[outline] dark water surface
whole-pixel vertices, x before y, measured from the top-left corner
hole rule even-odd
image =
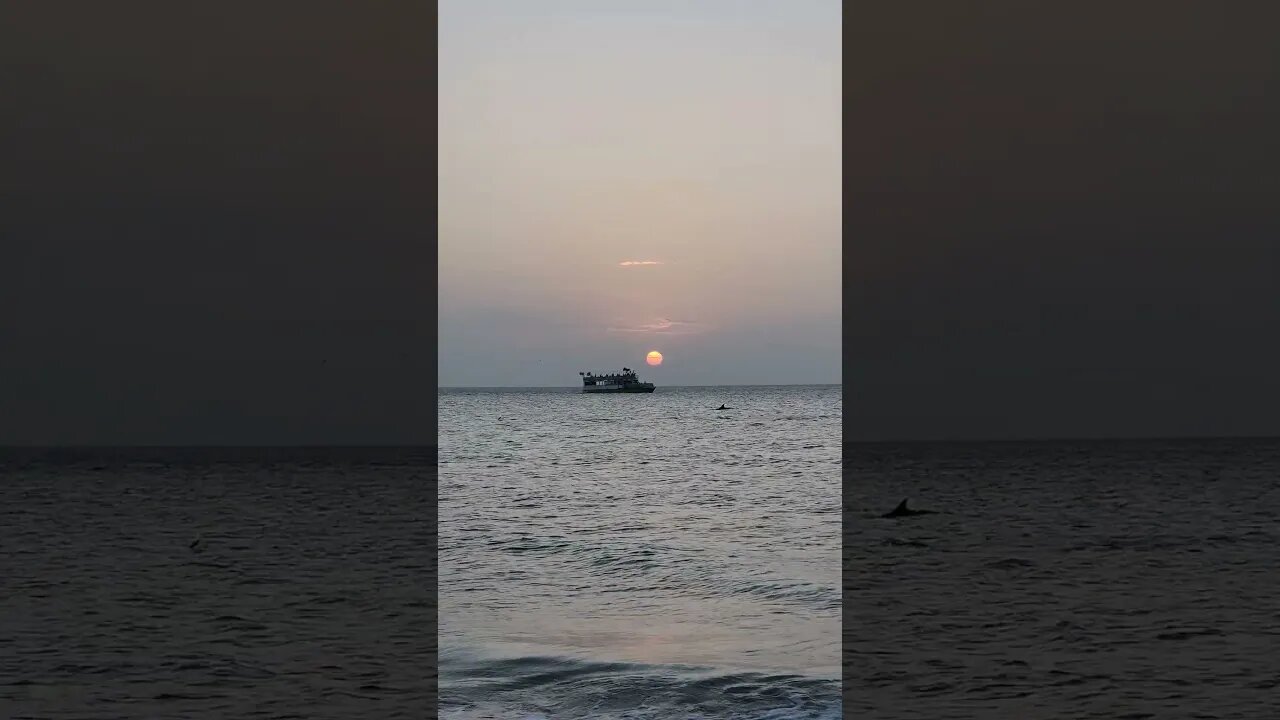
[[[433,701],[434,574],[430,554],[435,489],[431,455],[414,450],[195,450],[143,449],[70,451],[0,450],[0,718],[423,718]]]
[[[839,718],[840,440],[841,390],[838,386],[784,387],[662,388],[651,395],[585,395],[575,391],[441,391],[439,398],[440,455],[440,658],[442,718]]]
[[[1280,440],[851,445],[846,501],[848,609],[845,625],[849,679],[846,707],[857,718],[1277,718],[1280,708]],[[877,517],[907,495],[914,506],[946,512],[891,521]]]

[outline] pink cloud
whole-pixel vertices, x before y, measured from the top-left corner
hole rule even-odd
[[[644,333],[674,335],[684,335],[695,334],[700,331],[699,324],[691,321],[681,321],[662,318],[648,322],[635,325],[616,325],[609,328],[609,332]]]

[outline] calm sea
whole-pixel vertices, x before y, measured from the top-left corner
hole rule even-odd
[[[904,718],[1280,718],[1280,550],[1280,441],[1081,442],[850,446],[846,493],[849,607],[844,629],[849,643],[847,708],[855,717]],[[878,518],[908,495],[914,506],[943,512],[897,520]]]
[[[842,395],[839,385],[772,387],[659,388],[654,394],[584,395],[575,390],[442,390],[439,395],[440,704],[444,718],[835,718],[840,716],[840,444]]]
[[[431,453],[409,450],[136,449],[132,450],[0,450],[0,718],[422,718],[434,698],[431,658],[435,611],[431,544],[435,494]]]

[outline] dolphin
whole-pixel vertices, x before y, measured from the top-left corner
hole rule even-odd
[[[716,410],[725,410],[730,409],[723,404]]]
[[[936,511],[926,510],[918,510],[907,508],[907,499],[904,498],[898,506],[893,510],[881,516],[884,518],[895,518],[909,516],[928,514],[936,514]]]

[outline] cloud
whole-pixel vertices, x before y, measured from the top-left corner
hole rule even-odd
[[[688,321],[673,320],[661,318],[649,322],[636,325],[616,325],[607,329],[611,332],[638,333],[645,333],[671,335],[684,335],[695,334],[701,331],[699,323]]]
[[[644,266],[648,266],[661,265],[662,263],[658,261],[648,260],[626,260],[618,263],[621,267]]]

